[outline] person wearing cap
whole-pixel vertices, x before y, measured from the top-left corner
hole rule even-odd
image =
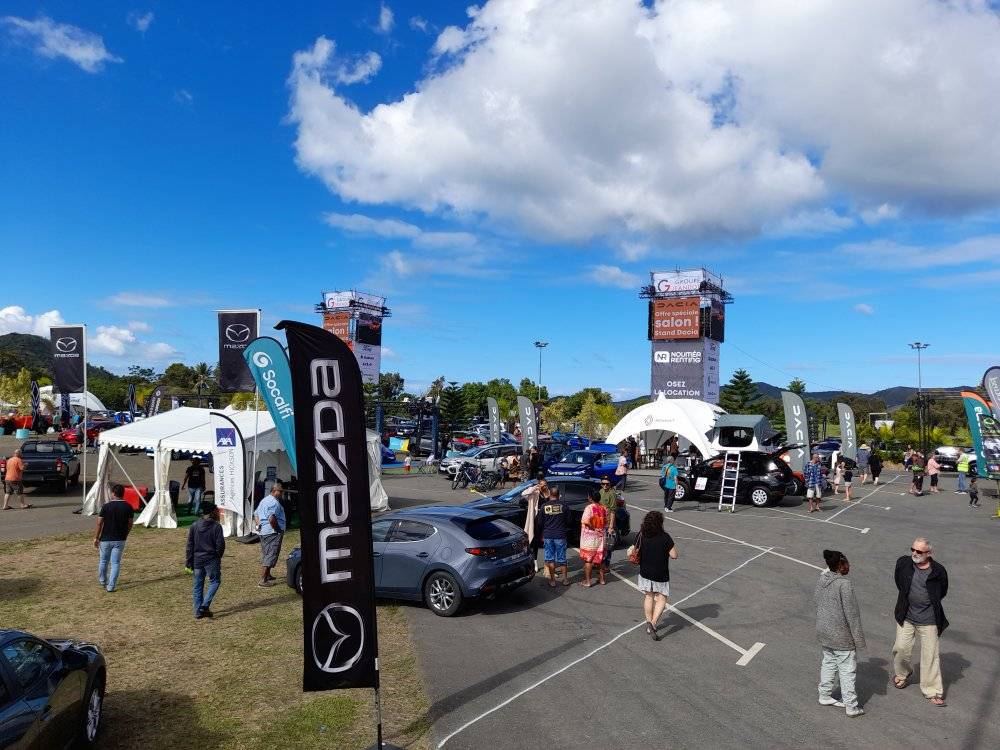
[[[864,443],[858,449],[856,458],[857,470],[860,475],[860,484],[864,485],[867,481],[870,473],[869,466],[871,454],[871,449],[868,444]]]
[[[664,511],[667,513],[673,513],[673,506],[677,485],[677,470],[674,456],[668,456],[661,470],[661,481],[664,494]]]
[[[219,521],[219,513],[214,503],[206,502],[201,504],[202,517],[190,527],[187,541],[186,558],[186,567],[194,571],[193,592],[194,619],[210,618],[213,616],[210,606],[221,584],[221,560],[224,554],[226,545],[222,527]],[[209,582],[207,592],[204,591],[206,576]]]
[[[608,516],[608,528],[607,530],[609,538],[613,538],[616,522],[617,503],[618,499],[617,494],[613,488],[609,477],[603,477],[600,484],[599,496],[601,505],[606,509]],[[607,543],[602,564],[605,571],[610,571],[610,565],[613,548],[612,543]]]

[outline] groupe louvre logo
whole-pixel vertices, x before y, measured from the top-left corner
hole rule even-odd
[[[328,673],[336,673],[348,670],[361,658],[364,648],[364,623],[359,612],[350,606],[339,604],[329,604],[314,619],[311,635],[313,658],[317,668]],[[357,646],[352,649],[344,646],[349,640]]]

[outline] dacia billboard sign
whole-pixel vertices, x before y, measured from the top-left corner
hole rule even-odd
[[[702,400],[709,400],[713,382],[718,383],[717,364],[717,353],[714,357],[715,372],[710,372],[708,368],[713,358],[712,353],[707,349],[705,340],[685,341],[653,342],[651,357],[651,394],[654,399],[661,393],[667,398],[686,398]]]

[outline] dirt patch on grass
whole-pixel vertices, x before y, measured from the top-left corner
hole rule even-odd
[[[108,661],[108,690],[102,748],[206,748],[235,749],[312,748],[356,750],[374,743],[374,704],[372,690],[302,694],[301,599],[282,582],[268,589],[257,588],[259,547],[228,543],[222,571],[222,586],[213,604],[214,620],[193,620],[190,576],[183,571],[186,531],[136,528],[128,541],[117,591],[108,595],[97,583],[97,555],[90,534],[7,544],[0,551],[0,628],[19,628],[46,637],[71,636],[99,643]],[[392,605],[378,607],[384,736],[391,744],[418,749],[428,748],[427,701],[403,614]],[[284,553],[299,543],[297,531],[285,535]]]

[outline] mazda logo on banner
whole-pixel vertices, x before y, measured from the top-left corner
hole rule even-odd
[[[378,686],[378,657],[367,449],[361,373],[356,358],[346,343],[326,330],[300,323],[283,321],[276,327],[286,331],[294,417],[296,453],[304,458],[298,465],[303,621],[303,687],[305,692]]]
[[[55,389],[62,393],[75,393],[84,391],[85,375],[85,332],[83,326],[59,326],[50,329],[50,340],[53,359],[52,372]]]
[[[325,672],[333,674],[345,671],[353,667],[363,654],[364,644],[364,622],[357,610],[352,607],[340,604],[331,604],[324,608],[314,620],[312,628],[312,637],[313,657],[316,667]]]
[[[259,310],[241,310],[239,311],[222,311],[218,313],[219,347],[219,376],[220,390],[224,392],[252,392],[256,386],[242,354],[250,342],[258,336]]]

